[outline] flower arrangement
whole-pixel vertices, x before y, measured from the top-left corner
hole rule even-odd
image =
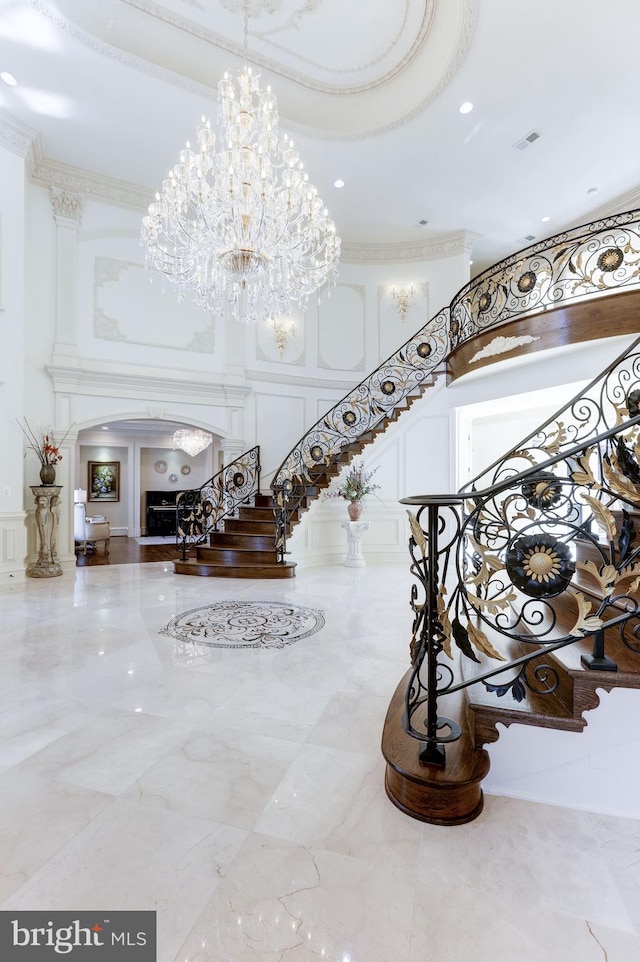
[[[378,484],[372,484],[371,480],[378,468],[376,468],[372,471],[366,471],[362,462],[358,464],[354,463],[350,468],[346,476],[340,479],[339,486],[332,491],[327,492],[327,497],[340,497],[350,501],[358,501],[367,495],[380,488]]]
[[[25,417],[24,426],[18,422],[18,423],[28,443],[28,447],[34,452],[41,462],[42,466],[51,465],[55,465],[62,460],[62,455],[60,449],[69,432],[69,428],[60,441],[56,441],[52,432],[45,432],[41,430],[38,434],[33,430]]]

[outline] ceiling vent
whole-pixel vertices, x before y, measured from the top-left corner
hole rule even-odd
[[[425,228],[428,224],[428,220],[426,219],[422,219],[418,221],[416,225],[415,225],[417,229],[421,229]]]
[[[521,139],[514,144],[514,147],[519,150],[523,150],[527,148],[538,139],[542,136],[540,133],[534,130],[531,131],[531,132]]]
[[[525,235],[516,242],[519,244],[527,245],[531,243],[536,239],[535,235],[529,235]]]

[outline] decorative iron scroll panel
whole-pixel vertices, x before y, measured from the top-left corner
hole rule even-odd
[[[432,319],[374,372],[354,388],[314,425],[289,453],[276,473],[272,483],[277,527],[276,546],[284,554],[290,515],[302,502],[309,488],[325,477],[327,471],[349,447],[392,415],[404,401],[433,379],[433,373],[447,356],[449,313],[446,308]]]
[[[630,289],[640,287],[640,210],[614,216],[557,235],[512,255],[478,276],[458,293],[451,303],[450,337],[452,350],[477,335],[510,321],[589,296],[614,293],[623,288]]]
[[[640,653],[640,608],[636,597],[640,583],[640,536],[631,514],[640,508],[640,354],[637,342],[549,421],[456,496],[405,499],[404,503],[418,508],[416,515],[409,510],[411,569],[420,586],[413,585],[411,603],[415,615],[411,652],[412,672],[406,695],[406,731],[433,748],[456,736],[448,720],[439,714],[438,702],[441,697],[480,682],[497,696],[523,701],[531,691],[542,697],[555,692],[560,677],[548,655],[586,637],[594,638],[594,667],[603,667],[604,641],[612,632],[629,649]]]
[[[225,467],[200,488],[180,492],[177,497],[177,539],[184,547],[190,543],[199,543],[205,540],[209,532],[217,527],[224,518],[235,515],[239,506],[253,498],[259,492],[260,480],[260,456],[259,445],[241,455]]]

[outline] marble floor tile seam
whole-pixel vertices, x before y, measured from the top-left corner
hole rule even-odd
[[[229,738],[237,739],[238,729],[229,728],[208,732],[199,727],[182,730],[179,739],[155,753],[149,751],[145,759],[130,780],[115,790],[102,785],[99,789],[87,784],[85,771],[91,771],[92,763],[101,766],[106,758],[112,769],[116,768],[121,758],[126,762],[137,746],[128,741],[124,744],[120,753],[111,751],[112,741],[107,741],[100,747],[86,747],[81,755],[68,758],[67,764],[62,760],[53,763],[55,772],[51,772],[47,766],[46,757],[56,750],[65,739],[67,732],[34,754],[7,768],[32,773],[61,784],[89,790],[94,790],[111,795],[115,798],[125,797],[132,787],[154,767],[172,757],[182,755],[188,746],[197,740],[208,737],[222,744]],[[270,741],[295,746],[294,758],[304,743],[275,736],[267,736]],[[262,736],[249,735],[246,739],[248,745]],[[118,737],[121,741],[130,733],[124,733]],[[204,769],[208,762],[204,760],[199,763]],[[100,759],[96,760],[96,753],[100,754]]]

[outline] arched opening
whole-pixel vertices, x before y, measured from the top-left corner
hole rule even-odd
[[[213,428],[205,428],[211,436],[211,443],[201,451],[191,454],[177,446],[173,436],[178,430],[204,427],[182,421],[137,417],[110,419],[79,430],[75,448],[74,483],[74,536],[77,565],[171,560],[175,557],[176,497],[180,491],[200,487],[222,467],[222,434]],[[104,543],[87,541],[86,519],[98,519],[97,523],[108,522],[110,537],[108,553]]]

